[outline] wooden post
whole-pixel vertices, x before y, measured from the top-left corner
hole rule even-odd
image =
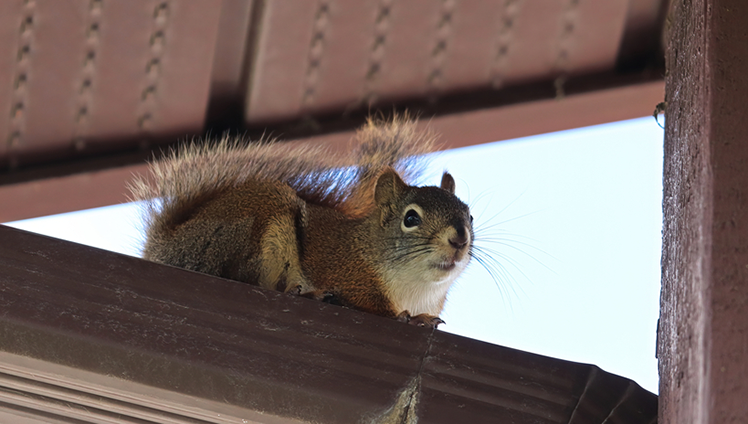
[[[660,423],[720,423],[745,422],[748,412],[748,33],[748,3],[743,0],[673,0],[666,26],[670,31],[667,52],[668,75],[666,82],[667,118],[665,138],[664,195],[664,219],[661,308],[658,350],[660,377]]]

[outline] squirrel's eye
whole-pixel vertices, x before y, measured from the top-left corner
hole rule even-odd
[[[406,214],[403,221],[405,227],[407,228],[411,228],[417,226],[421,224],[421,219],[417,212],[415,210],[411,209]]]
[[[474,216],[470,215],[470,220],[471,226],[473,223],[473,217]]]

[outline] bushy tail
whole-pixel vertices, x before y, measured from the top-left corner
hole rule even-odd
[[[340,209],[350,216],[363,216],[374,206],[374,191],[378,177],[387,167],[392,167],[397,171],[406,183],[413,184],[425,170],[426,164],[423,157],[426,153],[433,152],[436,147],[436,136],[429,131],[417,132],[415,121],[405,115],[395,117],[387,121],[370,118],[364,126],[356,132],[355,140],[359,143],[353,154],[356,159],[356,181]]]
[[[137,178],[130,186],[133,200],[146,201],[146,224],[149,232],[167,230],[180,223],[200,203],[222,191],[250,180],[273,180],[286,182],[306,201],[337,209],[351,217],[363,216],[374,206],[374,188],[378,177],[386,167],[392,167],[398,171],[406,182],[413,181],[423,169],[417,156],[434,150],[434,137],[428,133],[416,133],[416,123],[405,116],[397,116],[387,121],[370,119],[356,134],[357,147],[352,153],[335,155],[323,148],[309,145],[295,146],[266,140],[249,144],[245,140],[225,137],[217,142],[202,144],[191,143],[169,153],[166,158],[150,165],[151,176]]]

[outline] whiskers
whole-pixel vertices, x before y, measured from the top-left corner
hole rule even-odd
[[[555,274],[553,270],[542,261],[538,256],[554,259],[551,255],[537,246],[538,242],[530,237],[512,232],[506,229],[508,224],[531,216],[539,211],[530,212],[498,221],[499,216],[505,214],[509,207],[517,201],[518,197],[487,220],[475,219],[476,225],[474,229],[475,239],[471,254],[473,261],[481,266],[491,278],[499,293],[505,305],[511,309],[510,299],[524,293],[523,283],[533,283],[532,279],[527,272],[534,267],[528,265],[528,260]]]
[[[413,237],[409,240],[416,240],[418,243],[411,244],[407,243],[403,243],[403,244],[394,248],[387,252],[386,262],[398,264],[413,260],[421,256],[432,254],[436,249],[427,237]]]

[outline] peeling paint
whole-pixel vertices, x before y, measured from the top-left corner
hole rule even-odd
[[[392,407],[382,414],[369,421],[372,424],[415,424],[419,421],[416,412],[416,408],[420,391],[420,376],[417,376],[401,391]]]

